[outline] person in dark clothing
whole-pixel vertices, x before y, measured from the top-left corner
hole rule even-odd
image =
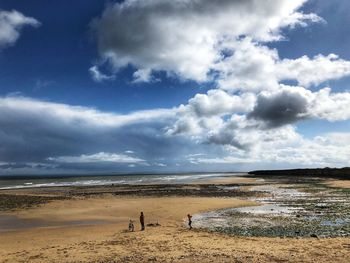
[[[188,219],[188,223],[189,229],[192,229],[192,215],[189,214],[187,215]]]
[[[145,230],[144,216],[143,212],[141,212],[140,217],[141,231]]]

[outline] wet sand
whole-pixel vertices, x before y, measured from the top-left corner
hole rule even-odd
[[[216,185],[225,184],[238,184],[242,185],[256,183],[254,184],[258,184],[261,180],[255,179],[257,178],[247,177],[241,177],[233,176],[235,177],[226,176],[225,177],[216,179],[199,180],[195,181],[192,183],[190,184],[212,184]]]
[[[2,215],[13,216],[20,220],[32,220],[32,222],[49,222],[53,225],[32,226],[0,233],[0,262],[197,262],[347,262],[350,255],[350,238],[270,238],[262,237],[256,238],[233,236],[208,232],[196,229],[187,230],[185,218],[187,213],[195,214],[201,212],[232,207],[239,207],[256,204],[246,198],[235,198],[227,196],[219,197],[202,197],[201,193],[208,194],[207,188],[201,188],[203,192],[196,190],[200,185],[179,186],[180,190],[173,190],[169,196],[142,196],[142,192],[134,195],[120,195],[120,191],[130,192],[125,188],[119,189],[116,195],[115,190],[107,187],[86,188],[30,189],[6,192],[6,194],[50,194],[56,197],[65,197],[61,200],[55,200],[25,209],[21,208],[2,212]],[[138,216],[141,210],[145,212],[146,224],[158,222],[161,226],[153,227],[146,227],[146,231],[139,231]],[[131,232],[126,231],[129,218],[135,219],[136,232]],[[177,196],[176,193],[183,194],[184,190],[190,196]],[[148,185],[145,189],[145,193],[150,190]],[[243,186],[247,182],[241,182]]]

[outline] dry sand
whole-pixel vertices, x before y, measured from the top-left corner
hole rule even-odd
[[[14,214],[20,218],[55,221],[62,222],[85,220],[104,220],[113,223],[124,223],[120,226],[125,228],[130,218],[137,220],[140,212],[144,211],[147,216],[146,223],[159,221],[165,223],[176,222],[180,225],[188,213],[195,213],[222,208],[237,207],[257,204],[251,201],[229,198],[213,198],[191,197],[115,197],[111,195],[101,195],[97,197],[77,198],[70,200],[54,201],[33,209],[21,210],[14,212],[10,212],[9,215]]]
[[[342,188],[350,188],[350,180],[328,180],[327,179],[326,184],[331,187]]]

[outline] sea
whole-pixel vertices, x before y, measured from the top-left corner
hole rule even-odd
[[[191,183],[191,182],[211,179],[212,180],[219,179],[227,177],[236,176],[238,177],[246,173],[237,172],[235,173],[197,173],[175,174],[140,174],[114,175],[84,176],[32,176],[12,176],[0,177],[0,190],[28,188],[48,187],[71,186],[93,186],[133,184],[180,184]]]

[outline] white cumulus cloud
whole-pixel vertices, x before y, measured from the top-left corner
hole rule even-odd
[[[299,84],[306,87],[312,85],[318,85],[328,80],[334,79],[338,79],[350,75],[350,62],[339,58],[336,54],[330,54],[326,56],[320,54],[311,59],[306,55],[296,59],[284,59],[278,63],[277,63],[276,67],[277,77],[280,79],[288,79],[297,80]]]
[[[20,32],[22,28],[27,25],[31,26],[36,27],[40,26],[40,22],[34,18],[26,16],[19,12],[15,10],[10,11],[6,11],[0,10],[0,49],[14,44],[20,36]]]
[[[152,71],[165,71],[169,75],[175,75],[183,79],[189,79],[201,82],[209,79],[208,74],[215,64],[223,58],[224,43],[243,36],[247,36],[258,41],[271,41],[283,39],[280,30],[285,27],[305,26],[310,22],[318,22],[322,20],[315,14],[306,14],[297,11],[307,0],[267,0],[263,1],[251,0],[223,0],[219,1],[207,0],[152,0],[148,1],[138,0],[126,0],[121,3],[117,3],[107,6],[100,18],[95,19],[91,25],[95,35],[101,57],[113,65],[116,70],[126,66],[131,65],[137,69],[134,75],[136,81],[149,81]]]
[[[113,75],[109,75],[111,76],[102,73],[96,65],[89,68],[89,72],[93,80],[97,82],[102,82],[106,80],[113,80],[115,77]]]
[[[262,90],[273,90],[278,89],[281,81],[288,80],[296,80],[300,86],[308,87],[311,85],[318,85],[329,80],[342,78],[350,75],[350,61],[344,60],[334,54],[324,55],[320,54],[310,59],[307,55],[294,59],[280,59],[278,51],[253,41],[249,37],[242,40],[230,43],[228,47],[232,51],[232,55],[228,56],[216,64],[215,68],[218,72],[219,76],[217,80],[219,87],[225,90],[232,91],[241,90],[245,91],[258,92]]]

